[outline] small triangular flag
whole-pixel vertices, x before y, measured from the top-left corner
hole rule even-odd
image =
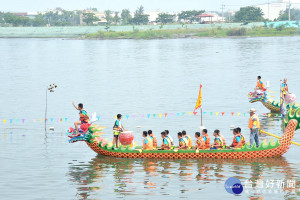
[[[169,114],[165,113],[165,115],[164,113],[165,117]]]
[[[163,117],[162,116],[161,112],[160,114],[159,112],[159,118]]]
[[[220,113],[223,115],[221,116],[224,116],[225,112]]]

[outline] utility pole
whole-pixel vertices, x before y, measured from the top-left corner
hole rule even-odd
[[[292,20],[291,19],[291,15],[290,11],[291,5],[290,0],[289,1],[288,10],[289,8],[288,13],[289,11],[288,15],[289,15],[288,21]]]
[[[268,1],[268,21],[270,19],[269,16],[269,4],[270,6],[269,0]]]
[[[222,20],[224,20],[223,22],[225,22],[224,18],[224,10],[225,6],[223,2],[222,3],[221,7],[222,13]]]

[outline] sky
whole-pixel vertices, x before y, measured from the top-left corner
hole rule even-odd
[[[91,7],[94,7],[101,11],[107,10],[120,11],[125,8],[129,8],[133,12],[138,6],[143,5],[146,11],[155,11],[157,10],[169,12],[176,12],[184,10],[201,10],[203,9],[207,11],[221,11],[221,6],[223,1],[225,6],[225,10],[238,10],[239,8],[244,6],[262,4],[268,2],[268,0],[203,0],[0,0],[0,11],[9,12],[27,12],[44,11],[48,9],[53,9],[57,7],[60,7],[66,10],[70,10],[83,9]],[[277,0],[269,0],[272,2]]]

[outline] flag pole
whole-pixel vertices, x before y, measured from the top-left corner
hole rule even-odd
[[[203,125],[203,115],[202,106],[201,109],[201,128]]]

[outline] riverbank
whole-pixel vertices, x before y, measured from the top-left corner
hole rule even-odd
[[[150,30],[142,31],[138,30],[117,32],[111,31],[100,31],[96,33],[86,34],[83,39],[140,39],[161,39],[184,38],[192,38],[211,37],[215,38],[230,37],[260,37],[283,36],[291,36],[300,35],[300,28],[293,28],[289,27],[289,28],[284,27],[272,28],[261,27],[245,28],[225,28],[217,27],[219,28],[201,29],[183,29],[161,30]]]

